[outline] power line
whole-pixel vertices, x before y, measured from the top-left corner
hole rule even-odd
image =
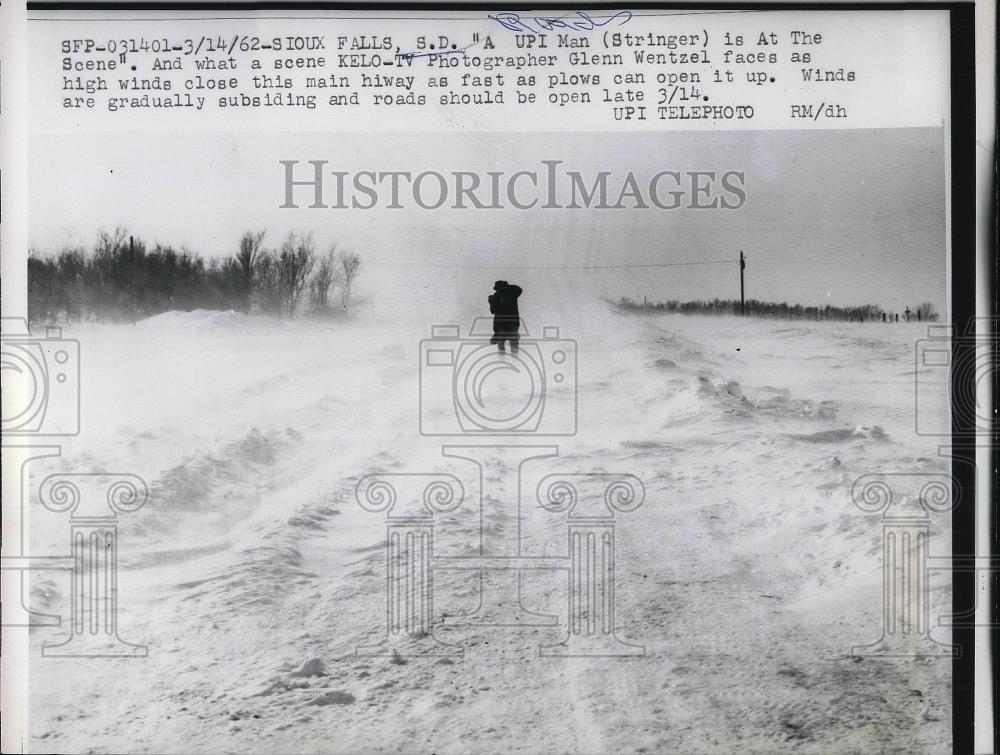
[[[526,270],[586,270],[609,269],[633,269],[726,264],[736,264],[739,260],[713,260],[711,261],[697,261],[665,263],[610,265],[554,266],[526,265],[512,265],[501,263],[490,265],[473,265],[426,263],[406,263],[375,261],[366,264],[402,267],[497,270],[505,269]]]

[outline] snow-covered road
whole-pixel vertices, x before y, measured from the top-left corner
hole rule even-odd
[[[145,659],[42,658],[39,645],[61,641],[69,628],[33,630],[30,688],[32,750],[119,752],[607,752],[947,750],[950,742],[950,661],[851,657],[851,647],[879,639],[882,613],[882,522],[851,503],[852,483],[870,472],[933,475],[948,470],[934,439],[914,433],[914,342],[924,334],[920,326],[744,320],[726,317],[623,314],[596,302],[573,320],[558,311],[536,313],[526,324],[534,335],[551,322],[577,344],[578,431],[569,437],[519,439],[559,451],[525,463],[520,494],[531,504],[539,480],[551,473],[631,474],[646,487],[643,506],[616,518],[616,635],[646,651],[636,658],[539,657],[538,648],[564,640],[569,613],[565,571],[524,574],[521,609],[557,617],[553,626],[475,627],[454,619],[477,608],[479,571],[441,572],[434,589],[434,637],[463,650],[461,657],[357,657],[354,649],[385,632],[385,520],[357,505],[354,487],[368,474],[448,473],[460,480],[466,496],[457,510],[435,521],[435,556],[476,556],[482,536],[507,543],[520,532],[525,553],[554,557],[566,553],[566,516],[525,505],[520,511],[491,496],[512,474],[510,451],[484,452],[482,483],[475,462],[442,453],[442,444],[473,441],[420,435],[419,342],[431,328],[422,318],[385,320],[370,312],[334,322],[280,322],[228,313],[169,313],[133,326],[78,326],[65,334],[81,340],[83,431],[57,458],[34,462],[32,481],[55,471],[131,472],[149,482],[150,502],[120,520],[119,636],[149,648]],[[31,504],[32,553],[63,553],[68,547],[67,518]],[[67,615],[69,580],[54,572],[34,578],[31,605]],[[931,553],[949,553],[948,515],[931,517]],[[941,577],[931,584],[932,619],[950,605],[949,582]],[[938,420],[947,412],[944,376],[930,373],[920,378],[941,383],[940,402],[924,408]],[[496,391],[517,391],[499,376]]]

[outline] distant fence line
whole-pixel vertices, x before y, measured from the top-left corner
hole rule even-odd
[[[206,260],[196,253],[156,243],[152,248],[120,228],[112,233],[102,232],[92,250],[77,247],[46,255],[33,250],[28,258],[28,304],[30,320],[65,320],[132,321],[171,310],[213,309],[288,315],[304,312],[325,313],[349,307],[352,287],[360,271],[361,261],[357,255],[337,251],[335,246],[318,254],[311,234],[289,234],[276,249],[264,246],[265,231],[247,231],[240,239],[231,258]]]
[[[861,322],[937,321],[939,316],[934,306],[926,301],[912,308],[907,307],[901,312],[888,312],[879,306],[870,304],[851,307],[821,306],[806,306],[799,304],[778,303],[749,299],[742,306],[740,300],[725,300],[721,299],[686,301],[673,300],[655,303],[623,297],[616,303],[619,308],[630,311],[659,312],[674,312],[688,314],[740,315],[742,310],[745,315],[781,319],[830,320]]]

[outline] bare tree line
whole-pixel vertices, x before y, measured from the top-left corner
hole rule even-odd
[[[785,319],[828,320],[839,320],[853,322],[892,322],[916,320],[934,322],[940,318],[932,302],[923,302],[912,308],[907,307],[901,312],[888,312],[877,305],[871,304],[848,307],[839,307],[830,305],[818,306],[770,302],[748,299],[743,306],[739,300],[700,300],[683,302],[676,300],[655,303],[624,297],[616,304],[621,308],[632,311],[696,313],[709,314],[740,314],[743,310],[747,315]]]
[[[206,260],[192,251],[156,244],[151,248],[119,227],[112,232],[101,232],[92,250],[71,247],[47,256],[33,250],[28,259],[29,317],[34,320],[57,319],[135,320],[169,310],[227,309],[287,316],[306,313],[322,315],[349,308],[353,286],[360,272],[361,262],[359,255],[337,249],[336,244],[320,254],[311,233],[289,233],[276,249],[265,246],[266,230],[247,230],[241,237],[232,258]]]

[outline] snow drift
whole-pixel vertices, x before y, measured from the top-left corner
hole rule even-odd
[[[540,579],[525,588],[534,609],[560,616],[560,626],[515,630],[441,628],[439,634],[465,649],[461,659],[357,658],[354,651],[384,627],[383,520],[359,509],[353,496],[357,481],[370,472],[449,472],[475,490],[475,468],[441,455],[441,440],[419,435],[419,342],[438,324],[468,325],[480,309],[467,281],[442,280],[432,303],[420,283],[404,283],[337,322],[279,321],[228,312],[166,313],[134,325],[81,328],[84,432],[32,473],[85,468],[134,472],[149,483],[150,502],[120,522],[120,635],[150,648],[147,660],[42,659],[37,646],[58,640],[65,628],[34,631],[31,673],[32,749],[39,751],[346,752],[645,751],[942,749],[950,739],[950,664],[850,658],[850,646],[878,639],[882,607],[881,524],[852,505],[851,483],[865,473],[944,471],[934,440],[913,433],[913,342],[922,334],[911,325],[779,322],[675,315],[636,316],[619,313],[599,300],[571,301],[555,292],[543,301],[527,285],[521,312],[533,337],[549,324],[577,343],[578,432],[558,440],[557,470],[626,472],[644,481],[647,502],[618,524],[618,620],[621,637],[646,646],[645,658],[540,660],[535,648],[565,634],[565,597],[557,583]],[[513,527],[489,511],[441,523],[442,546],[460,554],[475,546],[478,527]],[[60,552],[66,548],[67,520],[40,508],[32,512],[32,552]],[[31,600],[65,615],[69,584],[52,573],[35,579]],[[462,612],[475,606],[475,582],[442,580],[438,611]],[[949,553],[947,515],[934,519],[934,552]],[[948,584],[933,584],[933,605],[948,606]],[[484,302],[492,280],[476,281]]]

